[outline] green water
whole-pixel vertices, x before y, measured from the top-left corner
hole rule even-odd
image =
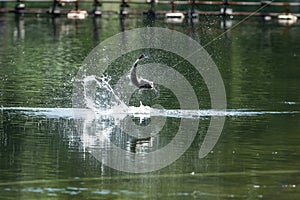
[[[142,16],[132,16],[121,22],[117,16],[105,16],[100,19],[89,18],[83,21],[66,20],[64,16],[56,18],[24,16],[2,15],[0,19],[0,103],[1,107],[0,124],[0,199],[298,199],[300,195],[300,165],[299,129],[300,112],[300,33],[299,24],[288,26],[278,24],[276,20],[266,23],[254,18],[240,24],[238,19],[233,20],[234,29],[225,29],[220,26],[223,19],[206,17],[201,18],[199,23],[166,24],[162,19],[151,23]],[[211,56],[218,68],[223,79],[226,91],[228,109],[236,111],[233,115],[227,116],[221,136],[211,152],[206,157],[199,159],[198,152],[210,121],[210,117],[200,117],[198,132],[190,148],[176,161],[164,168],[157,171],[139,174],[133,174],[115,170],[104,165],[85,149],[82,144],[83,138],[78,132],[80,120],[64,117],[59,113],[55,116],[32,114],[7,107],[39,108],[72,108],[72,90],[74,79],[83,61],[90,51],[102,41],[122,31],[146,26],[156,26],[178,31],[188,35],[200,43]],[[207,89],[201,79],[183,62],[176,69],[190,80],[199,100],[200,108],[208,109],[210,105]],[[165,127],[155,139],[160,141],[158,147],[166,145],[175,134],[181,119],[168,117]],[[160,97],[153,102],[148,102],[149,106],[158,103],[169,109],[179,108],[176,98],[166,88],[160,87]],[[116,70],[111,72],[116,74],[123,70],[129,70],[131,62],[136,59],[133,52],[116,62]],[[121,137],[117,131],[111,133],[115,143],[126,147],[127,138]],[[176,62],[173,58],[166,58],[163,52],[156,54],[149,50],[148,54],[155,55],[155,61]],[[138,104],[137,96],[133,96],[132,105]],[[245,110],[258,113],[249,115],[243,115]]]

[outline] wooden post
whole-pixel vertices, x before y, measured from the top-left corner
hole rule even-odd
[[[174,0],[171,0],[170,4],[171,2],[171,11],[172,13],[176,11],[175,10]]]
[[[24,2],[23,4],[21,0],[17,0],[17,2],[15,6],[15,13],[20,13],[20,11],[25,9],[25,5]]]
[[[228,7],[230,4],[228,0],[223,0],[223,5],[221,9],[221,15],[224,17],[232,15],[233,13],[232,9]]]
[[[152,21],[154,21],[156,19],[156,15],[154,7],[155,5],[155,0],[151,0],[150,3],[151,6],[147,13],[147,18]]]
[[[198,13],[195,12],[196,2],[195,0],[192,0],[191,5],[191,10],[188,12],[189,18],[191,21],[191,22],[199,20],[198,19]]]
[[[195,11],[195,0],[192,0],[191,9],[191,13],[192,15]]]
[[[125,17],[123,16],[127,14],[127,11],[124,9],[130,6],[128,5],[127,0],[122,0],[120,7],[120,13],[118,13],[122,16],[120,17]]]
[[[75,1],[75,10],[78,11],[79,9],[78,1],[79,0]]]
[[[227,14],[226,13],[228,5],[228,0],[223,0],[223,10],[222,15],[224,18]]]
[[[95,16],[101,16],[102,14],[101,9],[102,3],[98,0],[94,0],[94,5],[93,3],[94,8],[93,13]]]
[[[50,8],[50,13],[53,15],[59,15],[60,13],[59,5],[59,1],[57,0],[53,0],[53,4],[51,10]]]

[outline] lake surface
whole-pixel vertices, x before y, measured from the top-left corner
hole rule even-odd
[[[0,16],[0,113],[0,198],[7,199],[215,199],[298,199],[300,195],[300,131],[300,67],[300,34],[299,23],[288,26],[280,24],[276,21],[264,22],[257,18],[252,18],[240,24],[241,19],[228,20],[225,28],[223,19],[216,17],[201,17],[197,23],[166,24],[163,19],[151,22],[143,16],[131,16],[122,20],[117,16],[90,17],[82,21],[68,20],[63,16],[59,18],[24,16],[17,17],[8,14]],[[186,34],[203,46],[217,67],[223,80],[226,92],[227,110],[211,110],[210,90],[201,76],[190,63],[181,57],[162,50],[145,49],[138,51],[129,52],[112,62],[107,70],[110,79],[109,83],[114,91],[120,77],[129,72],[131,66],[141,52],[148,56],[144,63],[161,63],[172,67],[187,79],[195,93],[199,109],[181,111],[180,102],[173,91],[157,83],[157,91],[134,91],[127,104],[131,108],[139,108],[129,113],[105,113],[101,111],[84,109],[74,113],[73,88],[79,70],[88,54],[101,42],[123,31],[144,27],[160,27]],[[189,129],[185,129],[184,134],[191,142],[186,150],[173,162],[157,170],[139,173],[130,173],[107,166],[110,159],[122,162],[127,159],[144,157],[165,147],[174,139],[183,121],[197,127],[195,136],[191,138]],[[206,156],[199,158],[199,150],[206,141],[207,132],[213,117],[223,117],[225,121],[221,134]],[[146,127],[154,123],[164,122],[155,135],[140,140],[116,128],[119,123],[127,120],[134,124],[132,132],[138,127]],[[112,157],[110,153],[113,149],[114,145],[129,153],[129,157]],[[185,145],[185,136],[181,138],[169,153],[170,157]],[[101,100],[98,106],[114,101],[111,97],[97,97]],[[153,166],[161,161],[153,159]],[[145,106],[140,108],[140,101]],[[149,163],[145,162],[145,170]],[[93,84],[100,80],[94,79]]]

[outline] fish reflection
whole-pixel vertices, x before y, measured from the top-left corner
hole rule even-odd
[[[130,141],[129,145],[130,149],[130,152],[134,153],[138,153],[143,152],[148,149],[152,147],[153,144],[152,137],[147,138],[137,139],[136,138]]]

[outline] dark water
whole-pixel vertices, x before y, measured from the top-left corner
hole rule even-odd
[[[54,19],[46,17],[38,18],[29,16],[19,17],[5,15],[0,17],[0,103],[2,107],[0,117],[0,198],[7,199],[238,199],[298,199],[300,195],[300,155],[299,136],[300,104],[300,34],[299,23],[289,26],[278,24],[276,20],[266,23],[254,18],[240,24],[233,29],[221,27],[222,19],[216,18],[200,18],[200,23],[165,24],[162,19],[151,23],[143,17],[130,17],[121,22],[117,16],[105,16],[100,19],[89,18],[83,21],[68,20],[63,17]],[[49,110],[49,108],[71,108],[74,79],[83,61],[90,51],[102,41],[122,31],[145,26],[154,26],[172,29],[188,35],[200,43],[211,56],[220,71],[226,90],[227,106],[231,114],[227,114],[225,124],[221,135],[211,152],[201,160],[197,155],[203,141],[210,122],[211,116],[197,116],[199,126],[196,136],[188,150],[175,162],[157,171],[137,174],[119,171],[106,166],[83,146],[85,139],[80,131],[81,119],[70,117],[65,110]],[[145,153],[164,146],[175,136],[181,117],[167,117],[165,125],[158,136],[153,137],[158,146],[151,147],[148,140],[128,143],[132,138],[118,135],[119,131],[111,131],[110,136],[114,143],[134,153],[141,151]],[[188,63],[183,63],[175,68],[189,79],[197,95],[201,109],[210,109],[210,101],[207,89],[201,77],[197,77]],[[135,93],[130,103],[137,107],[141,98],[146,105],[160,104],[169,109],[178,109],[179,104],[174,95],[166,88],[160,86],[160,97],[148,103],[141,93]],[[137,53],[133,52],[116,61],[116,68],[110,74],[117,74],[121,71],[128,70]],[[162,52],[146,51],[154,61],[177,62],[176,57],[168,57]],[[235,19],[233,27],[241,20]],[[45,112],[33,108],[45,108]],[[145,126],[150,118],[143,122]]]

